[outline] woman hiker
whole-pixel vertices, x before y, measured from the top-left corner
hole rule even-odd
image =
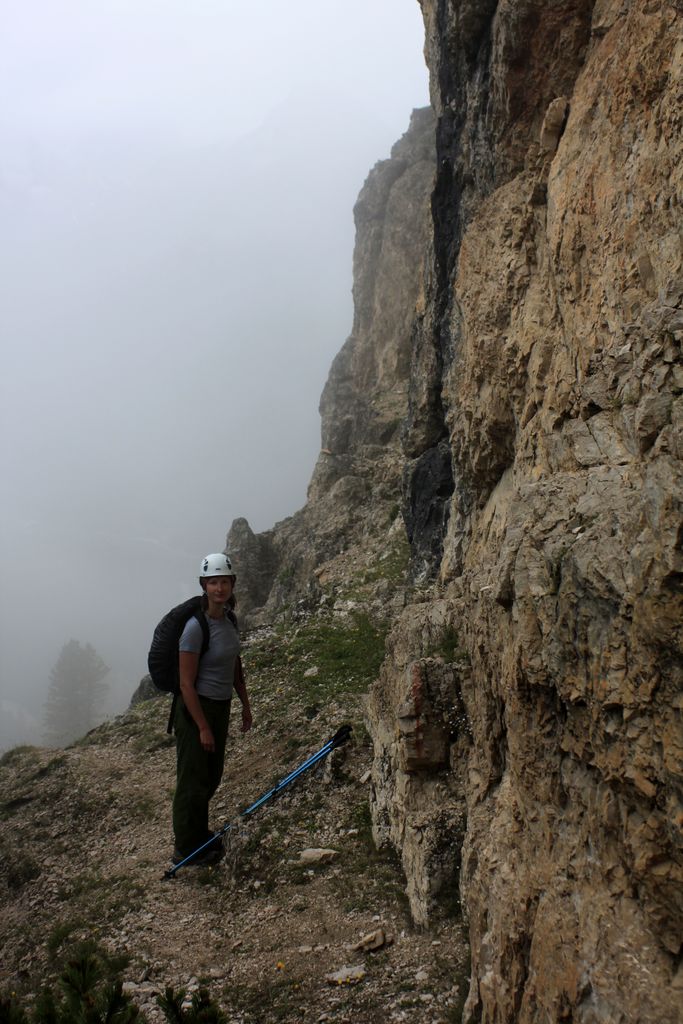
[[[180,695],[174,721],[177,751],[177,779],[173,807],[173,826],[175,838],[174,864],[179,863],[213,836],[208,825],[209,803],[222,778],[232,695],[235,690],[241,702],[242,721],[241,732],[246,733],[252,726],[252,716],[240,659],[240,642],[236,619],[232,611],[235,604],[234,587],[236,578],[229,558],[223,552],[206,555],[201,564],[199,582],[204,592],[202,606],[209,632],[209,646],[202,657],[204,630],[195,616],[188,620],[179,642]],[[222,840],[218,836],[215,842],[189,863],[198,865],[216,864],[223,854]]]

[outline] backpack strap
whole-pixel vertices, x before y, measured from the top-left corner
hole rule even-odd
[[[179,693],[174,692],[172,700],[166,732],[168,735],[172,735],[173,731],[173,726],[177,704]]]
[[[210,638],[209,626],[205,614],[200,610],[195,616],[202,630],[202,647],[200,653],[200,660],[209,648]]]

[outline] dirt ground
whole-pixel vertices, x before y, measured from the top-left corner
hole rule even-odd
[[[167,985],[190,993],[206,986],[234,1024],[267,1024],[271,1022],[414,1021],[437,1024],[459,1020],[468,981],[467,951],[460,920],[446,917],[426,932],[411,925],[400,866],[393,851],[376,850],[371,838],[367,776],[373,751],[362,725],[361,695],[348,694],[325,702],[323,709],[283,697],[283,687],[266,673],[251,684],[255,728],[241,736],[237,714],[232,724],[225,778],[212,805],[215,829],[231,822],[227,858],[215,868],[183,868],[172,881],[163,878],[172,848],[170,815],[174,776],[174,748],[164,733],[169,705],[162,699],[143,703],[64,751],[24,748],[5,755],[0,766],[0,881],[2,897],[0,989],[29,1001],[45,982],[54,979],[66,959],[85,944],[107,957],[150,1022],[163,1020],[155,998]],[[247,819],[237,813],[313,754],[347,720],[354,725],[352,740]],[[320,862],[302,863],[303,850],[328,849]]]

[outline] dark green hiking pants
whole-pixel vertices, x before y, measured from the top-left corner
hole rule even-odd
[[[215,752],[204,752],[199,739],[199,730],[179,697],[174,721],[176,737],[177,761],[177,776],[173,807],[173,824],[176,850],[186,856],[205,842],[210,836],[208,824],[209,803],[222,778],[230,712],[230,701],[215,701],[200,696],[200,702],[215,739]]]

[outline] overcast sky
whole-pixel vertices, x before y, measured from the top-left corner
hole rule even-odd
[[[143,673],[151,630],[165,609],[194,593],[201,556],[222,548],[232,519],[245,515],[255,530],[264,530],[302,506],[321,438],[317,403],[332,359],[351,326],[352,207],[368,171],[406,130],[411,110],[429,102],[418,0],[261,0],[260,4],[208,0],[0,0],[0,252],[2,508],[0,635],[0,720],[13,721],[9,702],[35,712],[44,701],[50,668],[68,639],[92,643],[112,669],[113,707],[122,708]]]

